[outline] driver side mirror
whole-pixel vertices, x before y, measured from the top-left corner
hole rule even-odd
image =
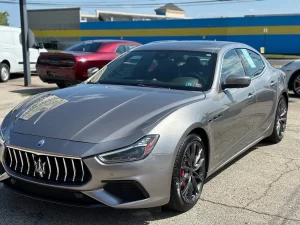
[[[246,76],[229,75],[226,79],[225,81],[221,86],[223,90],[227,88],[243,88],[248,87],[251,83],[251,79],[250,77],[245,75]]]
[[[87,74],[88,72],[88,76],[89,78],[96,74],[99,70],[99,68],[95,67],[91,67],[93,68],[88,69]]]

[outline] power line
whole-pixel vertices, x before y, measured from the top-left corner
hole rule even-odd
[[[28,4],[26,5],[44,6],[75,6],[80,5],[84,8],[106,7],[111,8],[149,8],[158,7],[166,4],[168,3],[134,3],[126,4],[122,3],[122,4],[98,2],[96,3],[89,2],[91,3],[83,2],[71,2],[73,3],[67,2],[54,2],[34,1],[30,1],[26,3]],[[172,3],[179,6],[183,6],[190,7],[188,6],[208,5],[229,4],[235,3],[256,2],[261,1],[265,1],[263,0],[204,0],[200,1],[192,1],[182,2],[184,1]],[[0,0],[0,3],[14,4],[18,4],[18,2],[14,1],[4,0]]]

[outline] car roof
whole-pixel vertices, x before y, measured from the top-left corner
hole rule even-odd
[[[100,39],[96,40],[91,40],[81,41],[84,42],[90,42],[105,43],[137,43],[137,42],[125,40],[108,39],[107,39]]]
[[[172,41],[161,41],[151,42],[134,49],[131,51],[150,50],[166,50],[197,51],[202,51],[206,52],[217,53],[221,51],[222,50],[237,47],[237,48],[244,47],[251,48],[245,44],[234,42],[221,41],[195,40],[176,41],[170,40]]]

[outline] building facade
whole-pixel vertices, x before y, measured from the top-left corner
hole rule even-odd
[[[184,11],[172,4],[168,4],[156,10],[156,14],[146,14],[130,13],[107,11],[96,10],[94,14],[88,14],[82,13],[80,8],[62,8],[48,9],[28,10],[28,23],[29,29],[34,30],[39,32],[43,32],[43,36],[36,35],[36,41],[44,43],[45,47],[49,49],[64,49],[77,42],[80,41],[80,36],[68,35],[75,31],[80,29],[81,23],[116,21],[149,21],[168,20],[181,18],[185,18]],[[63,36],[55,34],[62,33],[58,31],[66,32],[64,33],[68,34]]]

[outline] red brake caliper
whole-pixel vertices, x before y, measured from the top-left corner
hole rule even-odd
[[[184,178],[185,177],[185,173],[184,169],[181,169],[181,173],[180,174],[181,178]],[[186,186],[186,182],[182,182],[181,187],[182,189]],[[184,161],[186,165],[187,160],[185,159]]]

